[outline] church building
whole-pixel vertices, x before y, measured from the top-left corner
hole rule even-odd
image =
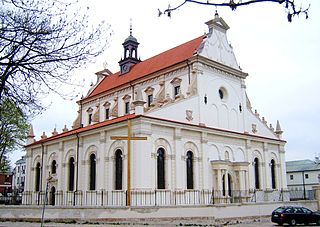
[[[228,24],[216,13],[214,19],[207,22],[208,33],[142,61],[139,57],[139,41],[131,34],[133,29],[123,43],[123,57],[119,62],[119,72],[113,74],[107,69],[97,72],[97,82],[90,89],[87,95],[78,101],[79,107],[78,116],[70,130],[65,127],[60,134],[54,129],[51,136],[42,135],[40,140],[36,140],[31,126],[26,149],[26,179],[23,204],[37,205],[43,204],[47,197],[49,205],[70,206],[153,206],[203,205],[287,200],[287,188],[285,164],[285,142],[282,138],[282,131],[278,121],[274,127],[270,124],[253,109],[246,93],[245,81],[248,74],[242,71],[238,64],[232,48],[227,39]]]

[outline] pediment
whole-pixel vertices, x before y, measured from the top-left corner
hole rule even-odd
[[[103,105],[105,108],[109,108],[111,104],[110,102],[106,101]]]
[[[170,83],[174,85],[172,86],[180,85],[182,80],[182,79],[176,77],[174,78],[173,79]]]
[[[125,95],[122,99],[125,101],[129,101],[131,98],[131,96],[129,95]]]
[[[154,90],[154,88],[153,88],[149,86],[150,87],[148,87],[143,91],[147,94],[152,94]]]

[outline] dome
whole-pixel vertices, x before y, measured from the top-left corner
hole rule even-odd
[[[137,39],[130,34],[125,40],[124,42],[133,41],[133,42],[137,42]]]

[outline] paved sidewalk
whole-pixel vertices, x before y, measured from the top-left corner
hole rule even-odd
[[[157,227],[157,226],[162,227],[184,226],[210,226],[223,227],[227,226],[234,227],[258,227],[256,226],[263,227],[272,227],[276,225],[270,222],[256,222],[254,223],[247,223],[232,225],[216,225],[201,223],[202,224],[188,225],[180,225],[179,223],[165,224],[143,224],[145,225],[137,224],[117,224],[119,223],[111,224],[84,224],[78,223],[74,224],[56,223],[44,223],[43,227],[79,227],[77,226],[86,227],[109,227],[107,226],[114,227],[126,227],[130,226],[135,227],[144,227],[148,226]],[[40,227],[42,223],[21,222],[0,222],[0,227]]]

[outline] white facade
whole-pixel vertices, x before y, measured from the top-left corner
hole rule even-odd
[[[26,160],[25,156],[22,156],[21,159],[17,160],[15,164],[15,167],[13,171],[13,180],[12,184],[13,190],[17,190],[19,192],[23,192],[24,190],[25,181],[26,169]]]
[[[286,162],[286,175],[288,188],[292,193],[291,197],[295,199],[299,199],[314,198],[314,194],[313,189],[314,186],[319,186],[320,182],[320,165],[319,158],[316,158],[314,161],[310,160],[304,160],[290,161]]]
[[[251,105],[246,93],[245,79],[248,75],[240,70],[231,47],[227,41],[226,32],[229,27],[217,14],[214,19],[208,22],[209,32],[205,37],[196,39],[171,50],[170,55],[190,51],[190,46],[197,44],[197,49],[192,51],[190,56],[169,66],[142,75],[148,63],[156,65],[156,59],[161,60],[161,54],[156,58],[151,58],[132,67],[128,74],[113,75],[98,73],[98,81],[85,98],[79,101],[79,115],[74,124],[75,129],[58,134],[54,131],[52,138],[43,136],[41,141],[34,141],[31,133],[27,150],[27,180],[24,204],[41,203],[41,196],[47,185],[55,202],[61,205],[124,205],[126,198],[128,171],[128,149],[127,142],[123,140],[113,140],[111,136],[126,136],[128,128],[127,122],[129,118],[132,124],[131,136],[146,137],[147,140],[131,141],[131,160],[130,175],[131,205],[159,205],[204,204],[253,201],[272,201],[280,198],[280,194],[288,189],[285,174],[285,142],[281,138],[282,131],[278,122],[276,130],[263,119],[259,119],[259,114],[251,109]],[[108,87],[115,76],[124,81],[120,86],[98,92],[104,86]],[[128,45],[136,39],[130,35]],[[137,71],[142,64],[144,70]]]

